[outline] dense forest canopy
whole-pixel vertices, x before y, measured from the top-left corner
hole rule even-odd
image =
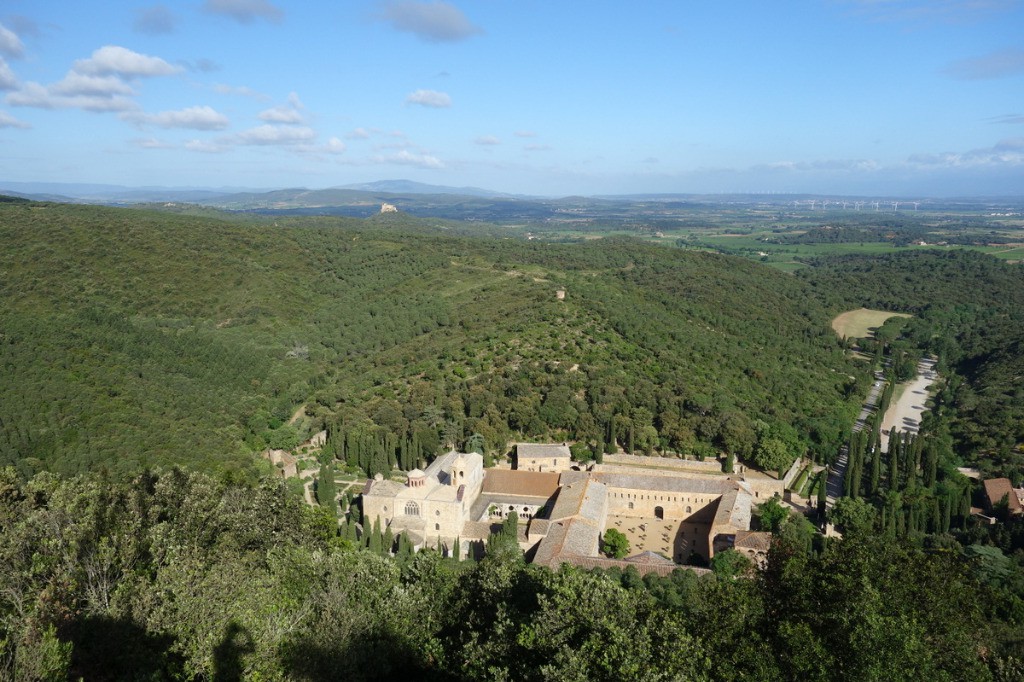
[[[793,276],[742,259],[612,238],[567,245],[471,236],[405,216],[256,218],[0,201],[0,368],[0,679],[113,679],[758,680],[1024,680],[1024,524],[997,508],[998,524],[979,524],[971,513],[980,496],[954,466],[966,461],[1019,482],[1023,470],[1024,271],[975,252],[940,251],[818,259]],[[336,518],[333,470],[346,464],[369,473],[413,466],[452,445],[494,453],[518,438],[573,440],[578,458],[615,450],[710,456],[723,452],[778,469],[800,453],[830,462],[845,444],[851,457],[842,497],[829,514],[845,538],[826,539],[803,517],[770,500],[756,512],[773,539],[766,567],[756,568],[733,552],[718,553],[707,576],[680,568],[667,577],[564,567],[557,572],[523,562],[514,520],[490,541],[482,562],[458,562],[366,525],[350,490],[341,496],[347,521]],[[942,382],[917,436],[893,436],[888,453],[879,452],[877,427],[849,434],[877,361],[899,380],[926,354],[935,355]],[[328,428],[317,506],[307,505],[255,464],[258,449],[295,446],[302,434],[285,424],[298,407],[312,426]],[[855,356],[828,326],[835,313],[863,306],[913,314],[885,323]]]
[[[129,473],[157,464],[182,463],[251,477],[253,451],[282,440],[279,427],[298,405],[334,431],[358,429],[383,446],[381,469],[407,439],[417,443],[415,457],[429,459],[439,447],[461,444],[476,433],[489,451],[501,450],[511,438],[579,439],[589,450],[667,451],[702,455],[724,450],[749,458],[765,433],[783,434],[789,459],[809,450],[822,457],[841,442],[868,380],[867,369],[850,360],[828,326],[829,312],[802,281],[737,258],[660,248],[630,240],[599,240],[577,246],[448,236],[402,216],[365,221],[322,217],[251,223],[180,214],[66,205],[14,203],[0,207],[2,291],[0,358],[9,378],[0,390],[0,459],[28,475],[39,469],[73,474],[103,466]]]
[[[906,341],[920,351],[937,356],[940,373],[949,377],[939,398],[949,409],[950,428],[958,452],[965,461],[980,465],[983,470],[1020,480],[1024,472],[1024,351],[1024,266],[1007,264],[971,251],[953,250],[874,256],[849,256],[822,259],[796,275],[812,287],[817,296],[837,311],[856,305],[912,313],[916,316],[903,332]]]

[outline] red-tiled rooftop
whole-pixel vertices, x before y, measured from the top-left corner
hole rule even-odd
[[[536,472],[520,470],[488,469],[483,482],[482,492],[494,494],[546,498],[551,497],[559,489],[559,474],[555,472]]]
[[[990,506],[994,506],[1000,503],[1004,496],[1007,500],[1008,508],[1011,513],[1019,513],[1023,511],[1021,504],[1008,478],[998,478],[994,479],[987,479],[983,483]]]

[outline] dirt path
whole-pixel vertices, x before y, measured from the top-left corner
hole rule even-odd
[[[294,425],[304,414],[305,408],[305,404],[298,407],[291,417],[287,423],[289,425]]]
[[[888,444],[890,432],[894,429],[902,433],[910,432],[917,433],[928,396],[928,389],[937,379],[937,375],[934,370],[935,361],[931,359],[924,359],[919,362],[917,377],[906,384],[898,400],[889,407],[882,420],[881,447],[883,451],[888,452]]]

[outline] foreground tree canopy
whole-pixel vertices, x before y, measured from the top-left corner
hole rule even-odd
[[[1021,620],[989,603],[993,590],[974,575],[1002,581],[1001,594],[1021,595],[1005,581],[1021,569],[1003,565],[1000,573],[972,569],[985,554],[927,553],[866,534],[855,534],[812,555],[778,539],[766,570],[744,579],[731,571],[699,577],[681,568],[668,578],[582,571],[567,567],[557,572],[523,563],[519,553],[495,552],[479,563],[453,563],[431,550],[395,559],[356,547],[336,535],[333,522],[267,480],[252,488],[178,470],[148,473],[125,483],[89,476],[63,480],[44,473],[23,484],[9,468],[0,475],[0,562],[5,578],[0,597],[0,672],[16,679],[192,679],[243,676],[256,679],[619,680],[777,680],[968,680],[1017,679],[1016,637],[1009,633]]]

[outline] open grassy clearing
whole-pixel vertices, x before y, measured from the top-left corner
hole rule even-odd
[[[912,317],[908,314],[862,308],[855,310],[844,312],[832,320],[831,326],[841,338],[867,338],[873,336],[873,330],[881,325],[891,317]]]

